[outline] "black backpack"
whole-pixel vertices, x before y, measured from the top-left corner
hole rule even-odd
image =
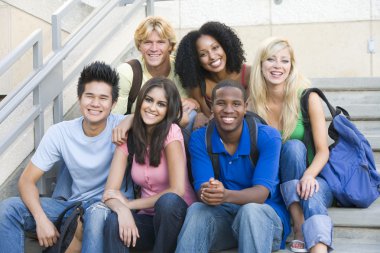
[[[84,210],[82,206],[82,202],[75,202],[66,208],[59,216],[55,225],[60,234],[58,241],[54,245],[43,250],[43,253],[62,253],[66,252],[66,251],[73,239],[78,225],[78,217],[83,224],[83,216]],[[66,218],[65,217],[66,213],[72,210],[71,214]]]
[[[140,63],[137,59],[133,59],[125,63],[128,63],[132,68],[133,74],[132,85],[129,93],[127,106],[127,110],[125,114],[126,115],[131,113],[132,106],[136,99],[141,88],[143,76],[142,67]]]
[[[264,119],[259,116],[255,113],[248,111],[244,117],[247,123],[248,128],[249,128],[251,148],[250,151],[250,159],[253,165],[256,165],[259,155],[256,145],[257,141],[257,123],[259,123],[267,125]],[[211,143],[211,139],[212,133],[215,128],[216,123],[214,118],[209,121],[209,122],[206,128],[206,137],[205,139],[207,152],[211,160],[214,172],[214,178],[219,180],[220,174],[219,154],[213,152]]]
[[[135,153],[134,143],[132,131],[134,130],[130,130],[127,139],[128,156],[127,160],[126,177],[127,178],[131,176],[131,171],[133,162],[133,158]],[[193,179],[191,169],[191,164],[190,157],[188,149],[188,143],[190,138],[190,134],[189,130],[179,126],[182,132],[183,137],[184,141],[184,145],[186,153],[187,167],[189,181],[191,185],[192,187],[193,185]],[[135,196],[136,199],[140,194],[140,187],[137,185],[133,183],[133,187]],[[127,184],[126,189],[126,191],[128,186]]]

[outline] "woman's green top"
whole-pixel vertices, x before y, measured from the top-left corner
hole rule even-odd
[[[294,130],[290,136],[289,139],[296,139],[302,141],[303,141],[305,130],[303,122],[303,117],[301,111],[299,111],[298,116],[299,114],[298,119]],[[308,160],[309,164],[311,163],[314,157],[314,155],[311,147],[308,147]]]

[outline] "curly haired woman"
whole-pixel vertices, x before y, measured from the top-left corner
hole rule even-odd
[[[201,110],[208,118],[211,114],[210,108],[211,96],[211,91],[220,80],[231,79],[240,82],[244,87],[248,87],[250,71],[250,66],[244,64],[245,60],[243,46],[238,36],[231,28],[224,24],[219,22],[208,22],[201,26],[199,30],[192,31],[185,35],[179,44],[176,57],[175,70],[179,76],[182,83],[183,87],[189,90],[191,96],[198,101],[201,107]]]

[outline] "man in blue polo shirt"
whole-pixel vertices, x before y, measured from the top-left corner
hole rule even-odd
[[[250,132],[244,117],[247,110],[247,99],[245,90],[238,84],[228,79],[217,84],[212,93],[212,111],[214,115],[216,124],[211,136],[212,151],[219,154],[220,180],[214,179],[214,172],[211,160],[207,152],[205,140],[206,128],[202,128],[192,134],[189,145],[195,189],[201,202],[194,203],[188,210],[186,218],[179,237],[176,252],[207,252],[239,247],[239,252],[251,252],[264,253],[278,250],[285,247],[285,240],[290,230],[289,217],[279,191],[279,184],[278,169],[281,144],[281,137],[277,130],[266,125],[258,124],[257,129],[257,147],[259,155],[256,165],[252,164],[250,157]]]

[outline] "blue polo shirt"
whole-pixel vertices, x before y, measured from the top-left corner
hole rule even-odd
[[[219,181],[221,181],[226,189],[233,190],[240,190],[259,185],[266,187],[270,193],[265,203],[271,206],[282,220],[284,231],[283,235],[282,248],[285,247],[285,241],[290,231],[289,215],[282,199],[279,186],[279,161],[281,146],[281,136],[277,130],[267,125],[258,124],[257,142],[256,146],[259,152],[259,157],[256,166],[252,164],[249,156],[251,147],[250,142],[249,130],[246,121],[244,120],[242,133],[238,147],[235,153],[231,155],[227,152],[224,146],[216,127],[215,127],[211,137],[211,141],[213,148],[213,152],[219,153],[220,175]],[[211,160],[207,152],[205,140],[206,130],[206,126],[192,133],[189,144],[189,149],[191,157],[192,171],[194,182],[194,187],[197,192],[203,183],[207,182],[214,174]]]

